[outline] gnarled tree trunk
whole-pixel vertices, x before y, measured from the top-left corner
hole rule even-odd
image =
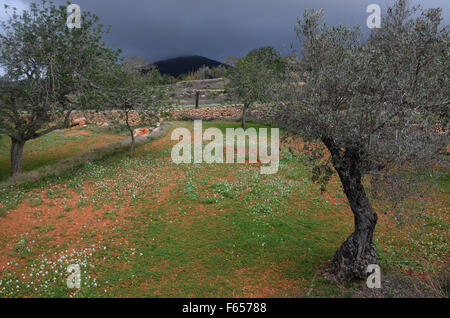
[[[377,263],[377,256],[376,249],[372,241],[375,228],[377,221],[377,215],[370,203],[361,181],[361,174],[357,171],[348,171],[337,170],[345,193],[347,197],[354,216],[355,224],[355,230],[346,240],[336,252],[332,261],[332,271],[339,281],[345,281],[357,278],[365,279],[368,276],[367,269],[368,265]]]
[[[12,142],[10,155],[11,163],[11,176],[14,176],[22,172],[23,155],[23,151],[25,143],[25,141],[19,139],[13,138],[11,138],[11,142]]]
[[[331,263],[331,271],[339,281],[347,281],[356,278],[365,279],[368,275],[367,271],[368,265],[377,263],[377,256],[376,249],[373,243],[373,235],[377,221],[377,213],[373,210],[362,183],[361,162],[361,151],[356,144],[354,148],[349,148],[344,149],[337,145],[332,137],[322,137],[322,140],[331,154],[333,165],[337,172],[354,216],[355,226],[354,232],[350,235],[336,252]]]

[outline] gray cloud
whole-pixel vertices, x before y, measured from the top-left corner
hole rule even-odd
[[[367,17],[366,8],[369,3],[378,3],[384,8],[389,1],[382,0],[133,0],[129,1],[103,0],[74,0],[81,8],[97,14],[104,25],[111,25],[111,33],[104,39],[111,47],[123,49],[125,56],[141,56],[149,61],[189,54],[196,54],[219,60],[232,56],[243,56],[251,49],[267,45],[273,45],[279,49],[288,48],[291,41],[295,40],[294,26],[297,16],[300,16],[305,8],[324,8],[327,21],[331,24],[363,25],[364,30]],[[446,24],[449,20],[450,2],[446,0],[428,0],[426,1],[415,1],[426,7],[443,7]],[[28,1],[0,0],[0,4],[7,3],[23,8]],[[56,0],[57,4],[67,2]],[[4,19],[4,15],[0,15],[0,19]]]

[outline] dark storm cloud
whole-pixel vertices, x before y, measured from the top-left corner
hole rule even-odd
[[[123,49],[125,56],[141,56],[150,61],[183,55],[196,54],[219,60],[232,56],[243,56],[251,49],[267,45],[271,45],[286,51],[291,41],[295,40],[294,26],[297,16],[301,15],[305,8],[324,8],[327,21],[331,24],[362,24],[364,30],[367,17],[366,9],[368,4],[378,3],[385,8],[387,0],[132,0],[128,1],[98,0],[76,0],[71,1],[80,5],[82,10],[87,10],[97,14],[104,25],[111,25],[111,33],[106,37],[106,41],[111,47]],[[450,0],[426,0],[426,7],[443,7],[446,24],[450,7]],[[20,7],[29,1],[0,0],[0,3],[17,3]],[[67,3],[58,0],[57,3]]]

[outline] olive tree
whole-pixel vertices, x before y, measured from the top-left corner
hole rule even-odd
[[[407,182],[424,171],[429,171],[433,163],[440,162],[448,167],[445,147],[446,137],[434,129],[440,120],[438,109],[443,106],[449,107],[449,85],[450,67],[448,63],[449,47],[449,25],[442,26],[441,10],[409,6],[405,0],[395,2],[384,14],[382,28],[373,30],[369,38],[364,41],[359,27],[329,26],[324,22],[322,10],[307,10],[296,26],[296,31],[302,46],[302,55],[290,61],[291,69],[283,86],[285,90],[285,99],[276,109],[276,119],[280,126],[285,127],[311,141],[321,141],[329,151],[323,155],[329,164],[330,169],[321,169],[322,173],[330,171],[332,166],[337,173],[354,216],[354,231],[336,252],[331,263],[331,270],[339,280],[368,277],[366,271],[369,264],[377,264],[377,253],[373,241],[374,232],[377,221],[377,214],[371,205],[369,189],[378,189],[377,193],[386,193],[408,188]],[[296,85],[303,81],[306,85]]]
[[[228,71],[226,77],[230,80],[226,86],[226,90],[232,100],[243,104],[242,115],[242,128],[245,128],[247,110],[253,103],[258,102],[268,101],[267,99],[275,94],[271,94],[271,89],[275,86],[270,83],[276,82],[279,74],[282,74],[284,67],[283,60],[278,52],[272,47],[263,47],[250,51],[245,57],[238,60]]]
[[[98,22],[98,17],[88,12],[83,11],[81,28],[69,29],[66,24],[67,18],[67,6],[58,6],[44,0],[39,3],[30,3],[30,9],[19,12],[14,8],[4,7],[10,19],[2,23],[3,30],[0,36],[0,65],[6,72],[0,93],[2,95],[0,109],[0,132],[8,135],[11,139],[11,176],[22,172],[22,159],[24,146],[27,141],[38,138],[55,130],[68,126],[70,116],[75,108],[86,105],[92,87],[89,83],[89,78],[104,70],[116,60],[117,53],[105,47],[101,39],[106,30]]]
[[[124,64],[117,64],[112,67],[109,73],[98,79],[99,88],[100,94],[103,99],[106,106],[104,110],[108,111],[115,110],[124,116],[124,120],[131,137],[130,157],[133,156],[135,145],[135,137],[133,131],[133,124],[130,116],[132,112],[140,117],[141,123],[152,125],[158,122],[162,116],[166,115],[167,103],[167,88],[163,85],[163,78],[156,68],[152,67],[147,69],[145,73],[135,67],[134,64],[126,63]]]

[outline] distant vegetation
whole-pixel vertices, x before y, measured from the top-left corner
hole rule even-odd
[[[226,66],[223,63],[207,58],[200,56],[183,56],[181,57],[173,58],[165,60],[154,62],[153,65],[156,66],[160,73],[164,75],[168,75],[176,78],[182,75],[190,74],[196,72],[203,67],[207,67],[211,69],[221,66]]]
[[[211,68],[207,66],[204,65],[196,71],[188,74],[183,74],[178,77],[178,79],[187,81],[194,80],[204,80],[221,78],[225,76],[226,76],[227,71],[228,67],[224,65],[222,65],[215,67]]]

